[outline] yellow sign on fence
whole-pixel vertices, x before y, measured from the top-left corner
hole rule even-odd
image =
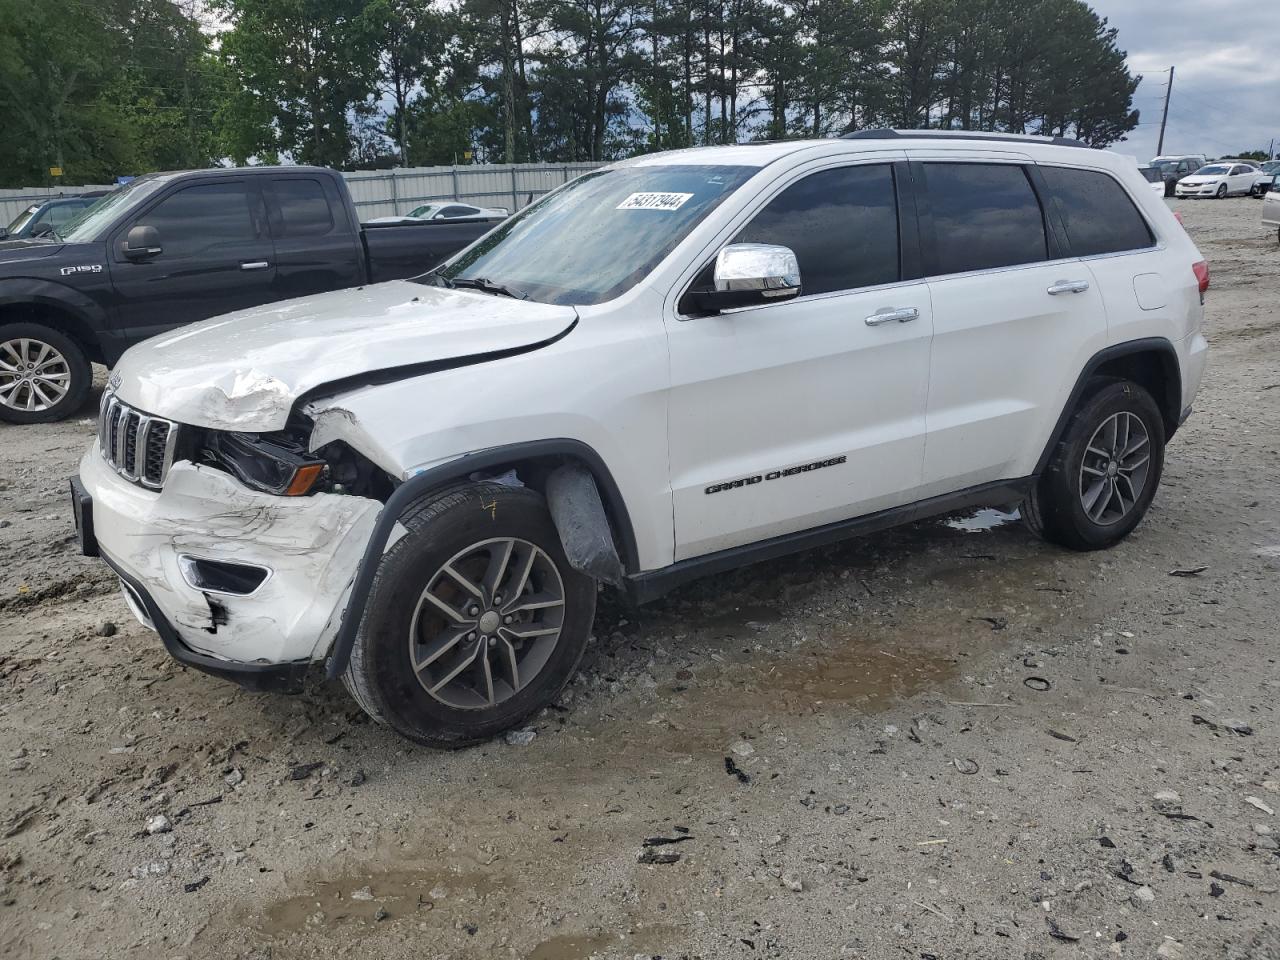
[[[63,169],[57,166],[49,167],[49,172],[50,176],[55,177],[61,177],[63,174]]]

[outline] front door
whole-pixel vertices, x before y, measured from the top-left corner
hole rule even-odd
[[[112,239],[112,282],[116,297],[116,320],[121,340],[127,345],[180,325],[273,300],[274,250],[260,193],[249,178],[189,184],[163,196],[121,228]],[[159,231],[160,253],[136,262],[124,257],[123,248],[130,228],[147,224]]]
[[[894,165],[884,162],[826,168],[791,181],[732,240],[786,245],[796,253],[801,271],[802,294],[795,300],[706,316],[681,315],[667,320],[672,386],[669,407],[669,456],[674,503],[676,560],[687,559],[848,518],[913,500],[921,479],[932,312],[926,284],[903,269]]]

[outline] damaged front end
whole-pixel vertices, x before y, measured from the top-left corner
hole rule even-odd
[[[146,486],[121,465],[136,465],[146,456],[144,447],[126,457],[100,442],[81,460],[79,481],[91,506],[96,549],[121,577],[127,599],[141,621],[158,631],[172,654],[191,665],[259,688],[288,689],[309,663],[324,656],[337,629],[350,585],[376,518],[393,484],[388,476],[342,442],[312,452],[308,448],[309,424],[302,419],[279,432],[260,434],[177,426],[170,464]],[[123,441],[146,444],[131,433],[121,433]],[[263,684],[269,668],[276,668],[273,681]]]

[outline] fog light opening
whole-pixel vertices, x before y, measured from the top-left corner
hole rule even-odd
[[[256,593],[271,576],[272,570],[263,566],[203,558],[182,554],[178,559],[182,575],[189,586],[201,592],[246,597]]]

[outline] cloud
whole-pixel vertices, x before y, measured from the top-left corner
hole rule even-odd
[[[1146,160],[1155,155],[1169,65],[1176,67],[1164,148],[1166,153],[1199,153],[1220,156],[1249,149],[1266,149],[1273,136],[1280,144],[1280,111],[1276,107],[1276,94],[1280,87],[1280,61],[1268,47],[1268,33],[1256,3],[1239,0],[1217,0],[1209,7],[1201,0],[1167,0],[1157,5],[1148,0],[1095,0],[1094,8],[1118,30],[1118,45],[1127,51],[1131,71],[1144,77],[1135,95],[1135,106],[1141,111],[1140,126],[1113,149]]]

